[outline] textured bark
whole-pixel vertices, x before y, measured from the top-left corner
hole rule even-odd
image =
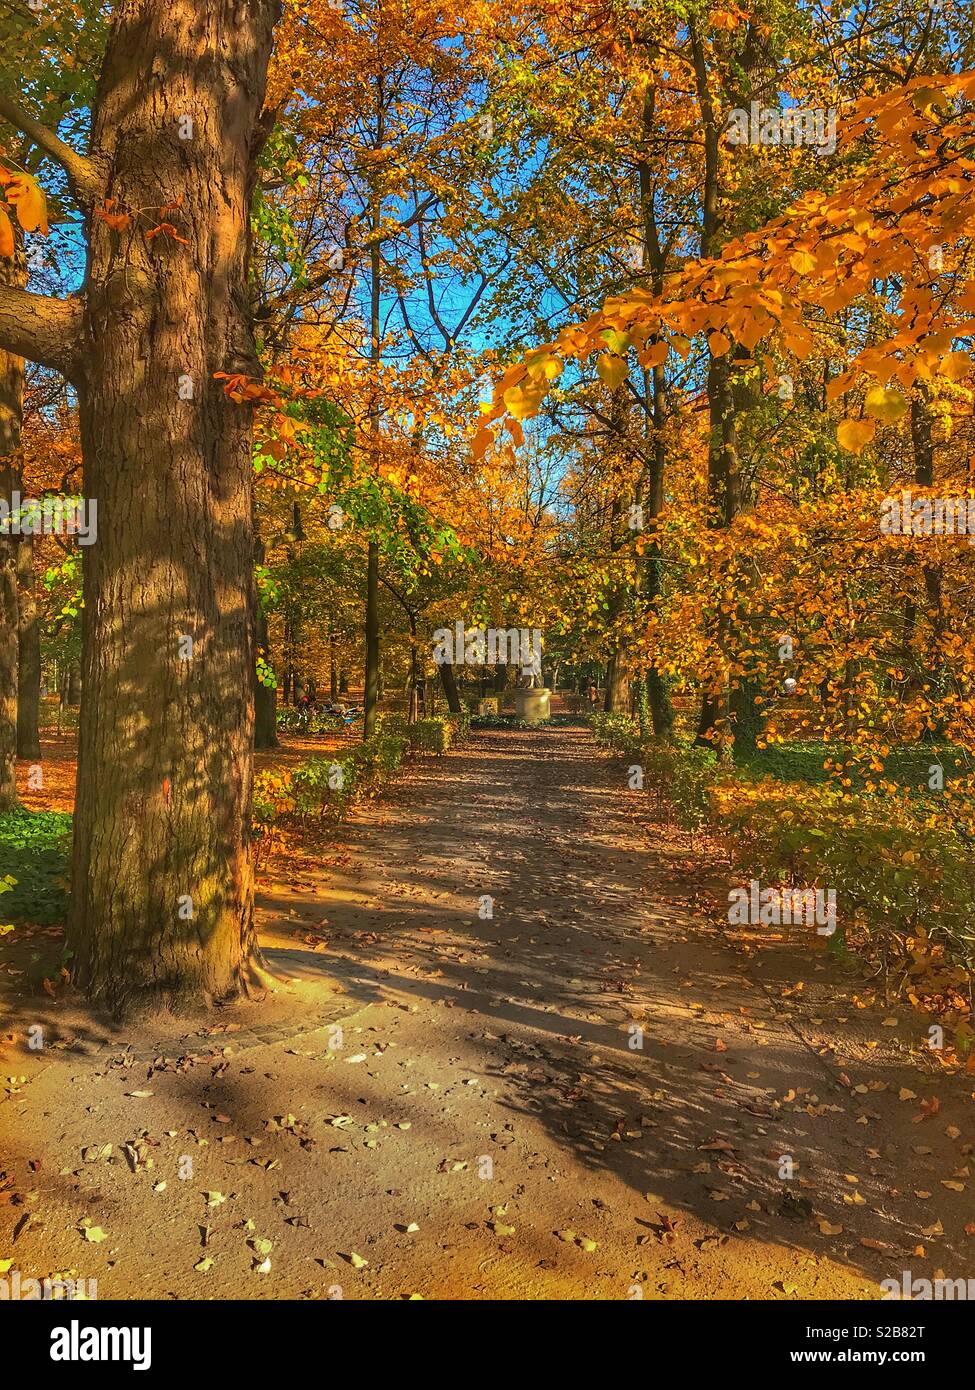
[[[610,652],[607,663],[603,708],[607,712],[624,713],[628,711],[630,706],[630,681],[626,668],[626,648],[624,644],[620,644]]]
[[[230,401],[215,372],[258,374],[247,315],[248,214],[262,134],[261,113],[276,5],[267,0],[213,0],[207,5],[126,0],[116,6],[93,109],[92,156],[104,173],[103,193],[155,223],[171,221],[187,245],[162,234],[149,239],[144,221],[119,232],[91,219],[80,399],[86,494],[98,501],[98,540],[84,556],[83,687],[69,941],[77,982],[119,1014],[159,1005],[192,1006],[235,994],[252,979],[256,963],[249,822],[252,784],[254,623],[250,408]],[[180,399],[180,377],[193,379],[192,399]],[[193,118],[192,138],[180,139],[181,121]]]
[[[0,539],[0,813],[17,805],[16,778],[16,754],[18,619],[15,544],[7,539]],[[0,457],[0,497],[9,498],[12,470],[4,468]]]
[[[19,614],[17,567],[22,541],[17,537],[0,535],[0,812],[17,805],[16,778],[18,680],[18,636]],[[20,480],[20,457],[24,370],[23,358],[14,353],[0,350],[0,495],[9,505]],[[0,285],[21,286],[25,281],[26,271],[19,247],[15,257],[0,259]]]

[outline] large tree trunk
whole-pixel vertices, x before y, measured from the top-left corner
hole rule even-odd
[[[0,537],[0,813],[17,806],[16,773],[18,615],[15,542]],[[4,467],[5,460],[0,455],[0,498],[9,501],[13,470]]]
[[[0,533],[0,812],[17,806],[16,775],[18,687],[18,636],[19,614],[17,567],[23,540],[15,535]],[[13,353],[0,350],[0,498],[10,506],[20,478],[20,454],[24,372],[23,358]],[[0,283],[21,287],[27,278],[19,244],[14,258],[0,258]]]
[[[98,541],[85,553],[82,705],[69,942],[77,982],[117,1013],[156,1005],[191,1006],[234,994],[247,984],[257,963],[249,825],[252,783],[254,632],[251,410],[230,400],[215,372],[258,374],[247,316],[249,210],[263,126],[260,119],[276,6],[271,0],[213,0],[207,5],[124,0],[116,6],[93,111],[92,157],[105,176],[104,193],[139,214],[121,234],[91,218],[80,393],[86,493],[98,501]],[[145,231],[168,220],[187,243]],[[193,379],[192,399],[180,399],[179,382]]]

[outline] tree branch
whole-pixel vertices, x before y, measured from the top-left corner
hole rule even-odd
[[[67,175],[72,192],[81,204],[91,202],[101,193],[102,181],[95,163],[75,150],[46,126],[33,118],[0,91],[0,116],[35,143],[42,151],[61,165]]]
[[[80,344],[83,309],[80,301],[36,294],[0,284],[0,348],[58,372],[75,382],[80,371]]]

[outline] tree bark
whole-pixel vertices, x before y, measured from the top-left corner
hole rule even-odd
[[[0,812],[17,806],[16,780],[19,638],[18,559],[24,540],[16,535],[0,533]],[[10,506],[21,475],[20,459],[24,371],[23,357],[14,352],[0,350],[0,497]],[[4,285],[23,286],[26,272],[19,244],[13,257],[0,259],[0,282]]]
[[[369,738],[375,731],[379,691],[379,651],[378,576],[379,550],[378,542],[370,540],[368,544],[365,628],[364,728],[362,737]]]
[[[276,716],[276,705],[277,691],[275,686],[266,684],[260,679],[255,661],[254,674],[255,708],[255,749],[262,751],[274,749],[280,746],[277,735]],[[256,653],[270,667],[270,645],[267,616],[258,599],[256,611]],[[257,526],[257,518],[254,514],[253,521],[255,529],[255,566],[263,565],[265,558],[265,547]]]
[[[456,683],[453,667],[448,663],[438,663],[438,669],[441,683],[447,703],[448,709],[451,713],[462,713],[462,706]]]
[[[250,838],[255,658],[250,407],[231,402],[215,372],[259,374],[247,313],[250,204],[262,135],[261,111],[277,5],[270,0],[212,0],[209,5],[123,0],[115,8],[93,110],[91,156],[105,175],[101,191],[133,211],[133,225],[119,232],[91,217],[80,394],[86,493],[98,501],[98,540],[84,555],[83,682],[69,936],[76,982],[119,1015],[165,1004],[179,1010],[233,995],[253,980],[259,959],[255,941]],[[168,220],[185,243],[146,231]],[[191,378],[192,399],[180,399],[179,382]]]
[[[40,760],[39,716],[41,673],[40,630],[36,598],[33,552],[33,537],[24,537],[17,548],[18,614],[18,685],[17,708],[17,754],[22,759]]]

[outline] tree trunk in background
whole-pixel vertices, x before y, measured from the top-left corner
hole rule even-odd
[[[910,652],[911,664],[917,667],[916,685],[928,686],[931,700],[936,701],[945,694],[944,656],[941,647],[944,629],[943,572],[939,564],[925,564],[922,568],[927,616],[931,631],[928,649],[922,659]],[[933,488],[935,470],[934,443],[929,391],[923,383],[916,386],[911,398],[910,429],[914,462],[915,483],[924,488]],[[937,716],[931,726],[922,731],[925,739],[943,737],[945,723]],[[910,621],[905,613],[905,629],[913,635],[916,611],[910,598]]]
[[[736,399],[730,353],[715,356],[709,348],[707,395],[709,412],[708,491],[711,513],[710,524],[717,529],[730,527],[741,507],[736,415],[739,403]],[[720,148],[724,124],[720,102],[712,96],[707,52],[693,21],[690,28],[695,84],[703,127],[704,175],[700,253],[703,259],[718,255],[728,230],[723,223]],[[704,691],[695,743],[712,748],[729,735],[731,680],[728,668],[728,650],[731,631],[730,603],[720,594],[718,611],[711,618],[708,629],[715,651],[716,675]],[[734,71],[735,90],[729,91],[725,82],[724,99],[738,107],[751,92],[751,72],[759,61],[760,49],[753,48]],[[745,690],[738,702],[749,702],[752,696]],[[750,354],[743,349],[735,355],[749,360]]]
[[[368,545],[366,610],[365,619],[365,640],[366,650],[364,700],[364,721],[363,738],[370,738],[375,731],[379,690],[379,651],[378,576],[379,550],[378,543],[371,540]]]
[[[452,713],[462,713],[462,706],[456,683],[453,667],[448,663],[438,663],[438,669],[441,683],[448,706],[448,710]]]
[[[663,560],[656,524],[664,506],[667,457],[665,430],[668,415],[665,366],[660,362],[645,374],[645,393],[650,399],[649,425],[650,456],[645,488],[640,499],[645,519],[652,524],[652,535],[638,564],[638,585],[646,616],[654,616],[662,594]],[[644,258],[649,267],[651,286],[655,294],[662,294],[666,267],[666,256],[660,241],[655,194],[656,178],[654,170],[647,160],[641,159],[638,163]],[[644,698],[649,709],[654,737],[669,742],[673,737],[674,715],[665,680],[652,662],[644,671],[640,708],[642,720],[644,716]],[[643,121],[645,139],[654,140],[657,130],[656,87],[650,82],[644,98]]]
[[[19,600],[18,641],[18,658],[17,750],[19,758],[40,760],[39,714],[41,675],[40,629],[37,612],[33,552],[33,537],[24,537],[17,548],[17,573]]]
[[[264,751],[280,747],[276,727],[276,713],[277,691],[275,685],[267,685],[260,679],[255,661],[254,674],[255,727],[255,750]],[[258,596],[256,610],[256,650],[257,656],[270,668],[270,645],[267,616]],[[255,530],[255,567],[264,565],[266,553],[264,544],[259,532],[255,506],[252,510],[252,519]]]
[[[17,625],[18,619],[15,544],[7,539],[0,539],[0,813],[17,806],[16,776],[17,698]],[[9,493],[6,481],[10,476],[9,470],[0,470],[0,497],[9,500]]]
[[[18,573],[19,553],[25,542],[16,535],[0,535],[0,812],[17,806],[16,775],[18,700],[19,626]],[[24,364],[22,357],[0,350],[0,497],[10,505],[13,492],[17,490],[21,474],[20,467],[21,430],[23,403]],[[26,282],[26,270],[19,242],[13,258],[0,258],[0,283],[22,288]]]
[[[267,685],[257,677],[257,669],[255,664],[255,749],[263,751],[276,748],[280,746],[276,730],[276,715],[277,693],[276,686]],[[259,606],[256,617],[256,642],[257,652],[270,666],[270,651],[267,618]]]
[[[330,699],[333,703],[337,700],[339,687],[338,676],[338,671],[335,654],[335,640],[334,635],[330,635],[329,640],[329,669],[330,691]]]
[[[251,980],[259,960],[255,944],[250,836],[255,661],[252,509],[252,409],[230,400],[215,372],[259,374],[248,318],[249,211],[264,128],[260,119],[277,5],[270,0],[153,3],[123,0],[115,8],[93,109],[91,147],[110,195],[144,213],[183,201],[165,216],[187,242],[114,230],[91,218],[80,401],[86,494],[98,500],[98,541],[85,553],[82,708],[69,935],[76,982],[119,1015],[158,1005],[195,1006],[235,994]],[[178,384],[189,375],[193,399],[180,399]]]
[[[622,644],[610,653],[607,664],[603,706],[606,712],[624,713],[628,711],[630,698],[630,681],[625,668],[625,648]]]

